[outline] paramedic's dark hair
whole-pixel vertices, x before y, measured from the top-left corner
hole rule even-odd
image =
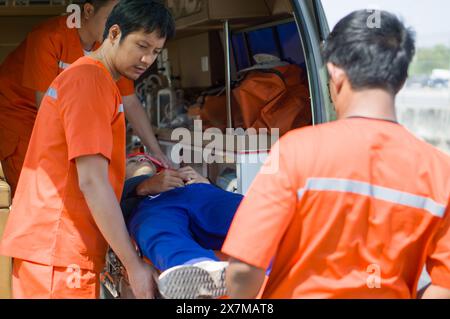
[[[103,38],[104,40],[108,37],[109,29],[115,24],[119,25],[122,35],[121,42],[125,39],[128,34],[136,31],[143,30],[147,33],[158,32],[160,38],[165,38],[168,40],[174,36],[175,32],[175,22],[169,10],[161,1],[149,0],[121,0],[114,8],[107,20]]]
[[[402,87],[407,78],[409,66],[415,53],[415,33],[404,25],[395,15],[385,11],[379,11],[380,25],[369,27],[371,20],[374,16],[374,10],[360,10],[352,13],[341,20],[335,27],[323,45],[322,52],[325,63],[331,62],[345,71],[354,90],[373,88],[381,88],[396,94]]]

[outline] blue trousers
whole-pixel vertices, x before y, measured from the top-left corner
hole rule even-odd
[[[189,264],[207,260],[218,260],[213,251],[221,249],[235,213],[243,197],[242,195],[227,192],[208,184],[195,184],[172,190],[153,197],[149,197],[143,200],[129,219],[128,226],[131,235],[141,250],[142,254],[150,260],[158,270],[163,271],[175,266]]]

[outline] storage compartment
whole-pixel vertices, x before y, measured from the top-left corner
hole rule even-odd
[[[9,207],[11,204],[11,194],[10,189],[8,185],[5,181],[3,172],[0,163],[0,239],[1,241],[6,224],[9,214]],[[11,298],[11,283],[12,265],[12,261],[10,257],[0,256],[0,299],[7,299]]]

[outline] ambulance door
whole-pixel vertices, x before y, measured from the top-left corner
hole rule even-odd
[[[306,63],[308,69],[309,81],[313,114],[313,122],[315,125],[334,120],[336,117],[330,100],[328,86],[328,75],[321,56],[320,45],[329,33],[328,25],[320,0],[293,0],[294,14],[302,41]]]

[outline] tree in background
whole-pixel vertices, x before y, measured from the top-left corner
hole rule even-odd
[[[410,68],[409,72],[411,76],[418,75],[430,75],[434,69],[443,69],[450,70],[450,48],[444,45],[438,45],[431,48],[418,48],[417,52],[413,62]]]

